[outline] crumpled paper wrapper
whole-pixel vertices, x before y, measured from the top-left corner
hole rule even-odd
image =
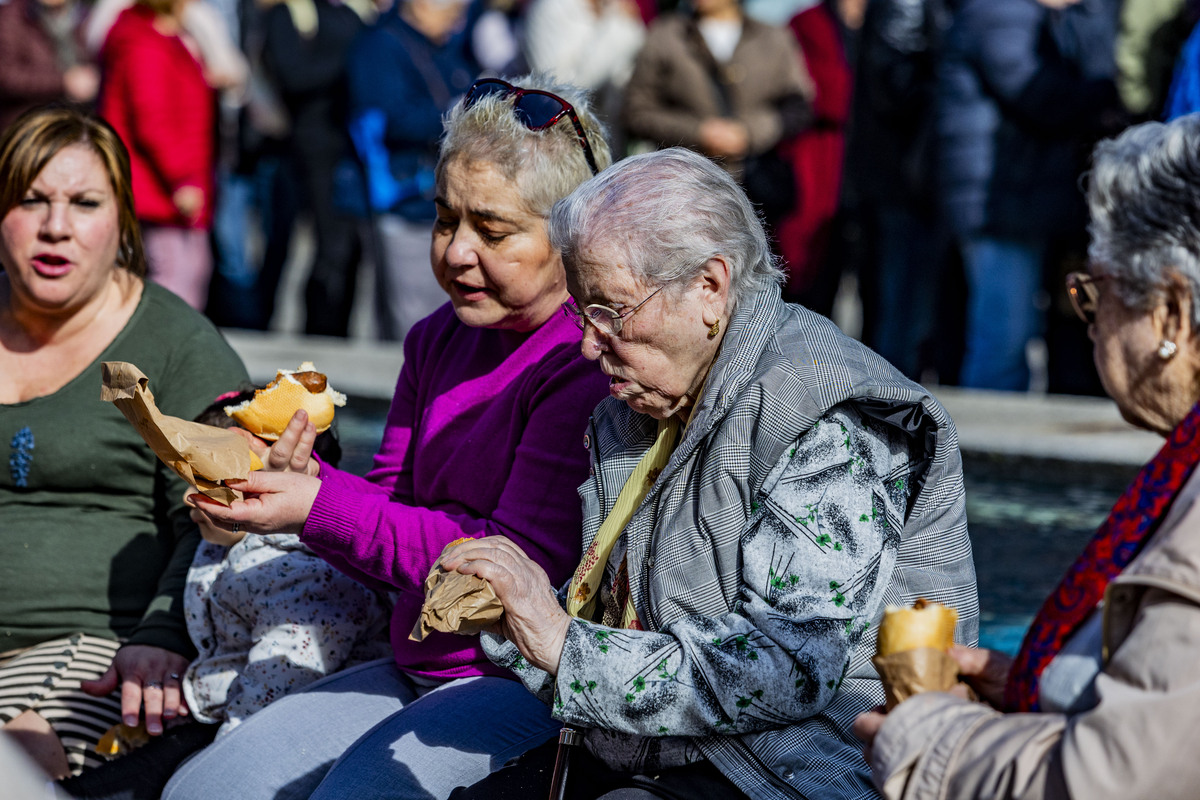
[[[101,399],[115,404],[161,460],[201,493],[225,505],[243,498],[241,492],[220,484],[228,479],[245,479],[251,471],[251,451],[247,441],[232,430],[214,427],[160,413],[148,386],[148,378],[134,365],[127,362],[102,362],[102,378]]]
[[[932,648],[920,648],[883,656],[873,656],[872,662],[881,677],[886,697],[886,708],[889,712],[897,705],[915,694],[930,691],[948,691],[958,684],[959,669],[957,662],[943,651]]]
[[[503,607],[489,583],[479,577],[443,570],[440,565],[448,550],[464,540],[460,539],[450,543],[443,550],[424,582],[425,599],[420,616],[408,639],[420,642],[433,631],[474,635],[498,622],[504,613]]]

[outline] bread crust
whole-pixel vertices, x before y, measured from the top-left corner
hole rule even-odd
[[[345,396],[329,388],[326,376],[316,371],[311,362],[305,362],[296,370],[279,370],[275,380],[262,389],[256,391],[252,399],[238,405],[225,407],[225,412],[251,433],[265,440],[273,441],[278,439],[298,409],[305,409],[318,434],[329,429],[333,421],[336,408],[345,404]]]
[[[912,608],[890,606],[886,608],[878,630],[877,645],[877,654],[882,657],[921,648],[931,648],[946,652],[954,643],[954,636],[958,613],[953,609],[935,602],[918,599]]]

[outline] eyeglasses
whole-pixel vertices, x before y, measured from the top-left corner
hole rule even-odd
[[[562,304],[562,311],[567,318],[572,320],[581,331],[585,329],[585,320],[589,321],[601,332],[609,336],[619,336],[623,326],[623,321],[636,312],[663,289],[665,285],[659,287],[642,301],[626,312],[620,313],[607,306],[596,304],[590,304],[581,310],[573,299]]]
[[[513,107],[515,116],[528,130],[539,131],[552,127],[565,116],[570,119],[592,174],[596,175],[599,171],[589,140],[573,106],[561,97],[546,91],[520,88],[500,79],[490,78],[475,81],[465,95],[464,106],[469,108],[484,97],[499,95],[503,100],[513,96]]]
[[[1096,285],[1099,281],[1107,279],[1112,276],[1102,274],[1094,275],[1082,272],[1071,272],[1066,277],[1066,289],[1073,308],[1078,317],[1088,325],[1094,324],[1099,296],[1099,291]]]

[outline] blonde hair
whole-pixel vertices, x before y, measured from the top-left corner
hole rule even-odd
[[[130,162],[128,152],[115,130],[98,117],[70,106],[51,106],[31,110],[23,114],[0,134],[0,220],[18,204],[39,174],[59,152],[73,145],[83,145],[97,155],[107,172],[117,204],[120,236],[117,264],[139,277],[146,276],[146,263],[142,241],[133,203]]]
[[[593,175],[572,122],[566,115],[552,126],[538,132],[524,126],[514,113],[512,96],[488,95],[468,107],[462,99],[446,114],[437,170],[439,180],[447,164],[458,158],[490,163],[516,185],[523,201],[531,212],[547,218],[553,205]],[[602,170],[612,162],[605,129],[596,117],[585,92],[571,85],[556,83],[550,76],[532,73],[512,81],[517,88],[545,91],[557,95],[573,107],[590,144],[598,169]]]

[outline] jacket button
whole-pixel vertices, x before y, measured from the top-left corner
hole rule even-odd
[[[590,449],[590,435],[585,434],[583,441],[583,445],[585,449]]]
[[[785,768],[781,774],[782,778],[789,781],[794,777],[794,771],[790,768]]]
[[[654,556],[650,556],[647,561],[647,567],[649,570],[653,570],[656,564],[656,560]]]

